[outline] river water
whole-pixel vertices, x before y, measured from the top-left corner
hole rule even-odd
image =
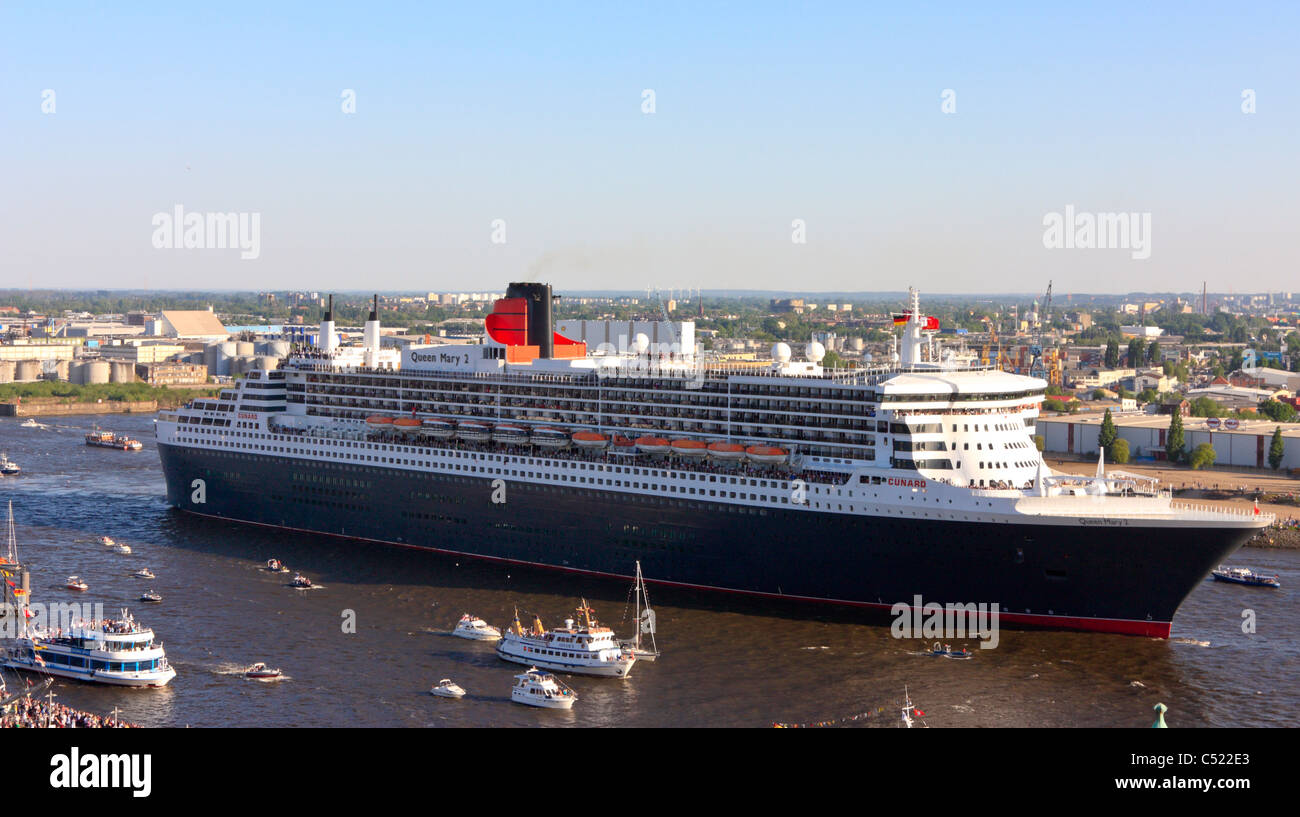
[[[556,626],[584,597],[619,635],[631,635],[630,588],[618,582],[196,518],[167,507],[150,415],[50,418],[45,429],[23,428],[15,418],[0,418],[0,448],[25,469],[21,476],[0,478],[0,502],[13,500],[21,558],[31,570],[34,602],[100,602],[109,613],[128,605],[161,639],[179,676],[165,689],[121,689],[61,680],[54,687],[60,703],[102,713],[119,706],[123,718],[151,726],[757,726],[846,720],[854,726],[895,726],[906,686],[929,726],[1149,726],[1155,702],[1166,703],[1170,726],[1300,726],[1300,642],[1295,638],[1300,552],[1244,548],[1232,563],[1281,575],[1282,590],[1254,588],[1205,581],[1175,616],[1172,639],[1002,629],[999,645],[964,661],[930,657],[923,642],[891,638],[889,623],[816,607],[775,608],[762,601],[651,586],[662,658],[637,664],[627,680],[565,677],[580,698],[570,713],[510,704],[511,679],[521,668],[497,659],[492,647],[445,634],[467,610],[503,628],[517,609]],[[89,448],[81,436],[95,424],[142,440],[142,453]],[[261,567],[272,556],[309,575],[320,587],[301,592]],[[272,683],[244,680],[241,671],[256,660],[281,667],[287,678]],[[427,689],[445,676],[469,690],[463,700],[436,699]],[[95,541],[106,534],[133,547],[132,555],[118,555]],[[81,594],[62,588],[68,574],[81,575],[91,589]],[[137,605],[137,596],[150,587],[165,597],[161,605]],[[1253,610],[1256,632],[1242,633],[1243,610]],[[144,565],[154,570],[154,581],[130,577]],[[357,630],[344,633],[344,619],[353,616]],[[6,674],[12,690],[21,676]]]

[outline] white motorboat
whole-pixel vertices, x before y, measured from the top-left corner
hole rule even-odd
[[[441,679],[430,691],[433,695],[452,698],[460,698],[465,696],[466,692],[463,688],[453,682],[449,679]]]
[[[308,589],[314,586],[313,585],[312,581],[307,577],[299,573],[294,575],[294,576],[290,583],[294,588],[303,589]]]
[[[162,596],[150,589],[150,590],[142,594],[139,599],[141,602],[154,603],[161,603],[163,600]]]
[[[99,543],[105,546],[111,547],[117,544],[114,539],[108,536],[104,535],[98,538]]]
[[[146,567],[136,571],[132,574],[134,578],[151,579],[157,578],[155,575],[150,569]]]
[[[245,677],[252,679],[265,680],[278,678],[282,676],[281,670],[277,668],[269,668],[264,662],[257,662],[245,671]]]
[[[484,620],[466,613],[461,618],[453,630],[452,635],[472,640],[489,641],[496,641],[502,638],[500,630],[487,624]]]
[[[130,546],[123,543],[119,543],[114,548],[114,552],[124,555],[128,555],[132,553],[132,550]]]
[[[550,673],[540,672],[535,667],[515,677],[515,683],[511,691],[511,701],[523,704],[545,708],[562,709],[571,709],[578,698],[573,690],[561,683]]]
[[[77,576],[73,575],[68,577],[65,586],[67,589],[79,591],[85,591],[89,589],[88,584],[83,581]]]

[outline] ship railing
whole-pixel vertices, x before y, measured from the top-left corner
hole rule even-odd
[[[1225,516],[1257,518],[1266,524],[1272,524],[1276,518],[1276,514],[1259,510],[1253,506],[1249,509],[1234,507],[1226,505],[1213,505],[1175,501],[1170,507],[1180,511],[1190,511],[1197,514],[1197,518],[1209,519]]]

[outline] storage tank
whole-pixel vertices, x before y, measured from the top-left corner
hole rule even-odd
[[[56,379],[67,382],[69,379],[71,361],[67,360],[56,360],[54,367],[54,372]]]
[[[0,360],[0,383],[8,383],[14,381],[16,366],[14,361],[6,360]]]
[[[281,340],[267,342],[267,354],[277,358],[283,358],[289,355],[291,350],[291,346],[290,342]]]
[[[110,382],[111,372],[111,367],[108,362],[100,360],[86,362],[84,369],[85,385],[106,384]]]
[[[240,357],[250,357],[256,354],[255,344],[251,342],[243,341],[235,343],[236,349],[236,354]]]
[[[267,355],[256,358],[255,367],[267,371],[277,369],[280,359],[276,357]]]
[[[112,383],[130,383],[135,381],[134,364],[127,362],[114,362],[111,364],[110,379]]]
[[[15,376],[15,380],[20,381],[34,381],[41,378],[42,370],[41,362],[38,360],[25,360],[17,362]]]
[[[216,343],[212,343],[205,346],[202,356],[203,356],[202,363],[206,368],[209,375],[217,374],[218,365],[218,359],[220,344]]]
[[[231,360],[237,356],[237,346],[235,342],[229,341],[220,343],[218,350],[217,357],[217,369],[215,374],[224,376],[228,376],[232,374],[231,368]]]

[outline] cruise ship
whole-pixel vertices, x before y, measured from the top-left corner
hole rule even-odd
[[[1152,480],[1114,470],[1083,478],[1047,468],[1032,440],[1046,382],[985,367],[941,345],[913,290],[888,362],[849,370],[822,366],[824,349],[811,342],[797,360],[787,344],[776,344],[770,363],[740,366],[696,353],[691,324],[653,323],[653,334],[593,321],[556,332],[549,284],[515,283],[495,304],[480,342],[383,346],[376,306],[358,343],[341,344],[329,309],[314,345],[296,345],[275,369],[255,370],[219,394],[158,415],[156,434],[170,504],[192,514],[465,556],[631,580],[637,560],[652,583],[891,611],[897,604],[995,604],[1003,624],[1168,637],[1175,611],[1194,587],[1272,517],[1186,505]]]

